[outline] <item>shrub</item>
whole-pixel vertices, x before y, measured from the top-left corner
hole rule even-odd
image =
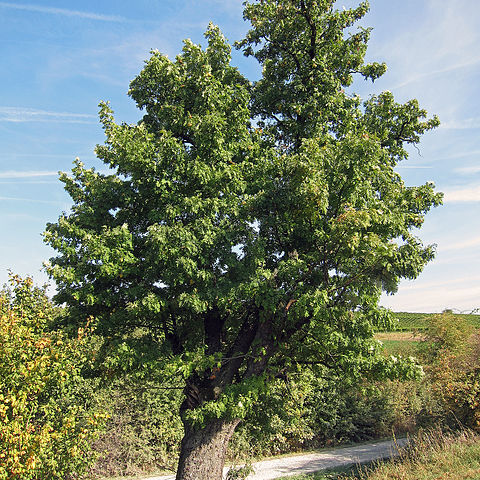
[[[419,347],[425,361],[426,382],[428,383],[430,395],[430,402],[426,404],[424,415],[424,423],[441,423],[451,428],[460,427],[467,427],[480,431],[480,337],[471,324],[461,317],[448,313],[431,317],[422,343]]]
[[[77,338],[70,340],[60,333],[49,331],[58,310],[51,304],[44,289],[34,287],[31,279],[11,275],[12,289],[0,291],[0,480],[66,479],[85,470],[91,460],[89,446],[103,420],[102,415],[88,410],[75,393],[81,390],[82,379],[79,371],[86,354],[87,338],[84,330],[79,330]]]
[[[105,426],[105,430],[92,446],[98,454],[98,460],[92,472],[104,476],[149,474],[159,469],[173,469],[176,464],[180,442],[183,432],[183,426],[177,412],[181,399],[180,390],[164,388],[152,380],[138,379],[131,375],[108,384],[96,394],[98,404],[108,411],[110,417]]]
[[[390,403],[391,392],[385,389],[379,388],[383,385],[365,381],[352,382],[348,384],[338,376],[320,377],[308,368],[304,368],[298,376],[290,379],[279,379],[266,397],[259,401],[260,407],[237,428],[231,443],[231,456],[240,457],[242,453],[256,456],[261,455],[272,455],[342,443],[367,440],[380,437],[390,433],[395,420]]]

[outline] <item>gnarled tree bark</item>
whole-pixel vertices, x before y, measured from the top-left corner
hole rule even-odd
[[[185,423],[185,433],[182,441],[179,462],[176,476],[176,480],[222,480],[223,476],[223,470],[228,443],[234,431],[240,420],[229,420],[213,419],[208,422],[204,428],[196,428]]]

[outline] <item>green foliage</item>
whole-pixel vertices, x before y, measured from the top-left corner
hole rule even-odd
[[[77,337],[71,341],[61,333],[48,331],[56,318],[57,310],[51,303],[44,290],[33,286],[32,279],[11,275],[12,289],[4,289],[0,295],[0,480],[11,480],[64,479],[68,475],[82,473],[92,461],[90,443],[95,438],[104,416],[88,408],[88,399],[76,394],[82,391],[83,381],[79,373],[89,346],[84,331],[79,330]]]
[[[151,380],[141,380],[131,376],[116,380],[96,391],[96,403],[109,413],[109,418],[101,435],[93,444],[93,448],[98,454],[98,459],[92,472],[103,476],[151,474],[160,469],[174,469],[177,460],[179,444],[183,433],[182,423],[178,414],[179,405],[181,401],[181,391],[166,388]]]
[[[383,357],[373,332],[388,323],[389,314],[377,305],[382,292],[394,293],[401,278],[416,278],[434,254],[434,246],[424,246],[415,234],[428,211],[442,202],[431,183],[407,188],[394,167],[407,156],[407,145],[416,145],[423,133],[439,125],[413,100],[399,105],[389,91],[363,100],[346,90],[356,76],[373,81],[385,72],[385,64],[364,64],[369,29],[351,30],[369,9],[365,1],[355,8],[336,11],[333,1],[267,0],[245,4],[244,17],[253,27],[237,45],[248,56],[254,56],[263,67],[262,79],[252,84],[232,65],[230,47],[217,27],[210,25],[205,35],[208,46],[204,49],[186,40],[182,52],[173,61],[155,50],[140,74],[131,82],[129,94],[145,114],[137,125],[117,124],[109,105],[101,104],[100,117],[106,136],[105,144],[96,147],[96,155],[112,170],[105,175],[76,162],[71,175],[60,176],[73,201],[71,211],[47,226],[44,240],[59,253],[46,267],[59,286],[55,301],[69,305],[67,324],[76,325],[89,314],[95,318],[95,331],[118,349],[109,351],[113,367],[129,360],[128,368],[143,369],[143,358],[185,383],[182,419],[198,426],[218,418],[246,418],[277,375],[300,371],[299,365],[317,365],[329,372],[326,376],[358,380],[364,375],[413,377],[419,372],[413,360]]]
[[[439,358],[446,355],[455,355],[455,356],[468,354],[472,347],[469,340],[475,334],[475,329],[471,323],[465,318],[449,313],[444,313],[440,315],[434,315],[429,318],[424,336],[423,341],[420,345],[420,351],[428,362],[438,362]]]
[[[346,442],[366,440],[388,435],[392,428],[405,431],[401,423],[410,411],[394,413],[395,409],[405,408],[398,403],[404,396],[400,394],[395,396],[398,387],[384,388],[384,384],[374,385],[365,383],[346,386],[340,378],[321,379],[306,367],[302,374],[289,379],[277,378],[265,393],[258,398],[256,406],[251,409],[237,429],[229,446],[228,458],[232,465],[243,464],[253,457],[260,457],[331,445],[339,445]],[[125,379],[117,379],[102,388],[95,390],[95,402],[108,412],[110,417],[100,437],[93,445],[94,450],[100,455],[92,472],[102,476],[153,474],[157,471],[173,469],[177,461],[179,443],[183,430],[178,410],[182,395],[181,391],[157,380],[128,375]],[[409,392],[415,383],[404,389]]]
[[[401,348],[397,353],[388,349],[388,354],[420,355],[425,368],[425,374],[421,382],[392,380],[377,382],[356,381],[333,375],[328,370],[320,371],[304,365],[300,371],[277,377],[256,399],[256,408],[251,408],[235,433],[229,448],[229,459],[240,463],[246,459],[376,438],[389,435],[393,430],[396,434],[415,433],[419,426],[440,425],[455,427],[462,423],[475,427],[475,412],[472,408],[478,396],[471,368],[465,374],[466,360],[472,363],[476,336],[469,337],[472,331],[464,316],[430,315],[432,322],[429,336],[424,339],[419,349],[419,342],[401,341],[410,345],[408,350]],[[168,406],[180,404],[181,390],[162,390],[158,382],[145,384],[145,379],[132,378],[128,381],[118,382],[99,397],[99,403],[112,405],[110,411],[112,416],[103,439],[95,445],[97,450],[108,452],[97,466],[96,471],[111,474],[123,472],[151,474],[153,468],[171,468],[176,459],[178,440],[182,432],[180,419]],[[447,344],[449,352],[455,352],[452,358],[444,355]],[[151,434],[159,429],[161,433],[156,437]],[[385,336],[400,334],[381,334]]]
[[[242,480],[246,479],[249,475],[253,473],[254,471],[253,467],[249,464],[248,463],[240,467],[230,467],[227,473],[226,480]]]
[[[345,383],[339,376],[319,377],[308,369],[304,369],[301,375],[288,379],[278,379],[273,384],[268,394],[259,399],[260,408],[255,409],[237,429],[231,443],[231,455],[242,458],[268,456],[344,443],[368,440],[384,436],[390,433],[396,419],[392,412],[391,393],[372,383]]]

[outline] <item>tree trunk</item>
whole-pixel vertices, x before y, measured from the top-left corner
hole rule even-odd
[[[222,480],[223,474],[223,470],[228,443],[235,429],[240,420],[227,421],[214,419],[209,421],[205,427],[201,429],[195,428],[185,424],[185,433],[182,441],[179,462],[176,476],[176,480]]]

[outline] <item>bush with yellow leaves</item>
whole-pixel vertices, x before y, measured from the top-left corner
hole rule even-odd
[[[87,468],[92,460],[89,445],[95,437],[104,419],[103,415],[92,411],[81,394],[83,380],[80,374],[82,363],[86,360],[87,338],[85,331],[79,330],[77,338],[71,339],[58,332],[52,331],[51,327],[58,312],[48,299],[45,288],[34,287],[32,279],[10,275],[11,288],[4,288],[0,293],[0,480],[15,480],[60,479],[73,478]]]

